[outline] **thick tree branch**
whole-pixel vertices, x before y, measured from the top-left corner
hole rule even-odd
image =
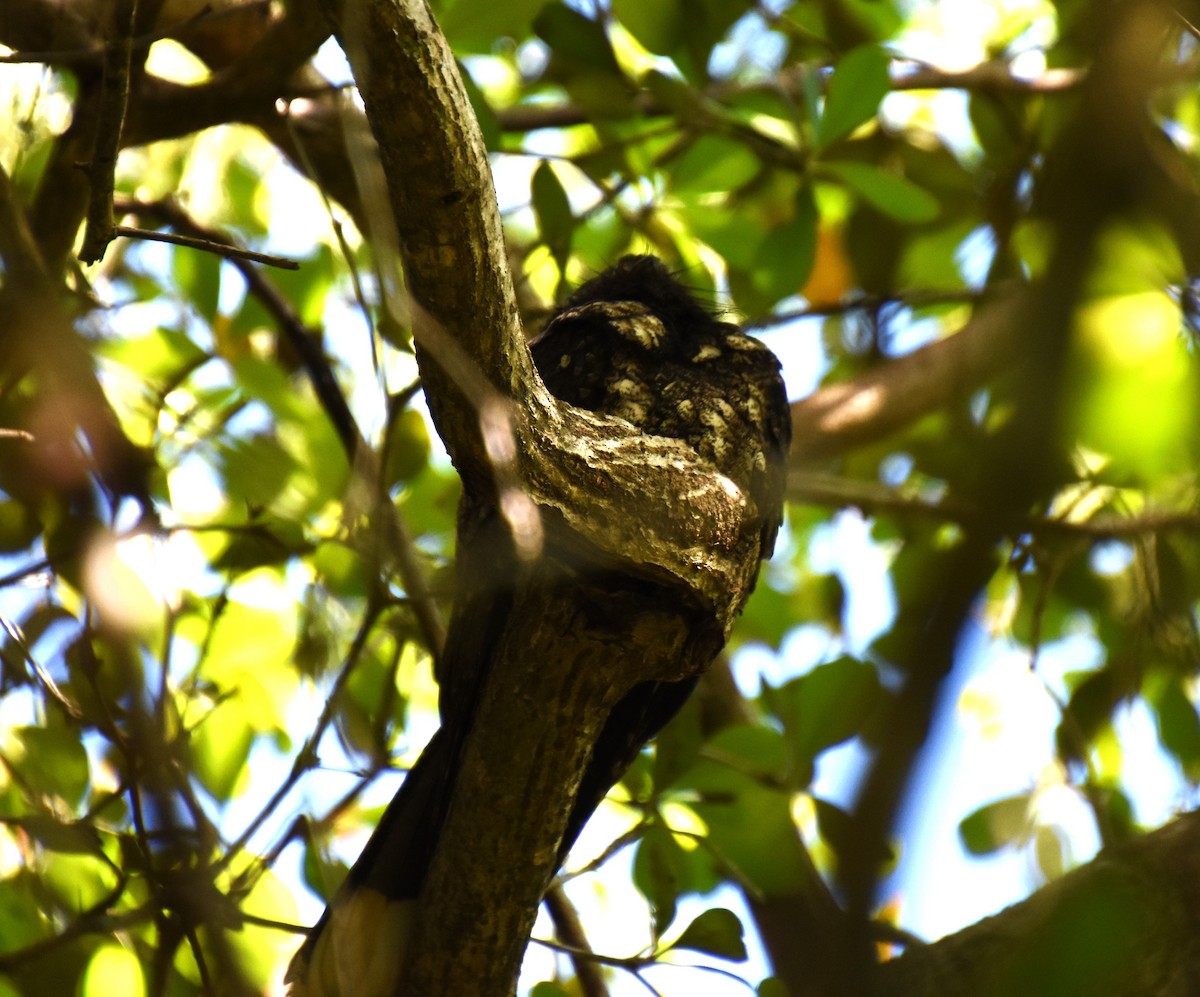
[[[814,460],[829,457],[888,436],[921,417],[971,393],[1014,362],[1022,353],[1018,319],[1024,294],[1020,292],[984,302],[964,327],[954,334],[891,361],[846,382],[825,387],[793,405],[793,441],[791,459],[793,467],[802,468]]]
[[[1003,997],[1033,994],[1069,994],[1086,997],[1191,997],[1200,973],[1200,813],[1191,813],[1150,834],[1109,850],[1020,903],[929,946],[915,947],[879,969],[880,992],[899,997],[940,997],[945,994],[987,993]]]
[[[459,764],[451,806],[424,883],[405,978],[405,993],[507,995],[512,991],[536,908],[554,872],[558,846],[590,751],[610,710],[636,683],[679,680],[698,674],[718,651],[756,573],[761,530],[744,495],[680,441],[643,436],[628,424],[557,404],[540,383],[521,335],[485,151],[451,53],[422,1],[365,0],[331,8],[365,103],[388,181],[413,308],[415,338],[430,410],[465,483],[461,523],[486,523],[499,512],[509,521],[518,557],[496,566],[513,601],[496,644],[487,648],[486,673],[467,679],[483,683]],[[481,621],[456,615],[449,640],[462,628],[478,628]],[[460,554],[473,543],[460,526]]]
[[[417,330],[419,347],[432,362],[422,369],[426,390],[438,429],[468,488],[486,487],[492,468],[480,423],[479,399],[467,395],[478,386],[459,383],[454,375],[462,356],[470,357],[488,388],[506,402],[521,396],[520,385],[531,381],[532,364],[527,351],[513,346],[520,341],[520,327],[486,152],[453,56],[424,2],[350,2],[336,7],[338,37],[351,61],[388,178],[410,294],[430,319]]]

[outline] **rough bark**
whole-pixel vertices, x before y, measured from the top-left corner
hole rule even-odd
[[[523,555],[508,625],[490,657],[487,684],[465,746],[455,796],[424,887],[404,993],[511,994],[538,903],[554,871],[559,842],[588,753],[610,708],[639,681],[682,679],[703,669],[720,647],[756,573],[760,542],[752,504],[726,479],[679,442],[640,436],[632,427],[557,404],[539,383],[521,333],[486,155],[453,59],[423,2],[372,3],[333,7],[339,39],[352,62],[385,169],[414,313],[418,354],[431,413],[464,482],[464,522],[504,512]]]

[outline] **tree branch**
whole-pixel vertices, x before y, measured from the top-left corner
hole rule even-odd
[[[896,997],[938,997],[945,994],[983,993],[1001,995],[1068,993],[1083,997],[1190,997],[1200,976],[1200,946],[1196,926],[1200,921],[1200,813],[1192,812],[1147,835],[1100,853],[1093,861],[1046,886],[1026,900],[932,944],[913,948],[879,968],[880,991]]]
[[[792,468],[803,468],[813,461],[849,451],[864,444],[887,437],[922,416],[969,394],[1020,357],[1019,316],[1025,294],[1019,291],[981,304],[970,321],[958,332],[884,364],[849,381],[824,387],[792,406],[793,425]]]
[[[102,63],[102,79],[91,159],[88,168],[90,194],[85,231],[79,258],[85,263],[93,263],[100,259],[114,234],[114,223],[112,202],[117,158],[130,90],[131,56],[136,0],[117,0],[112,7],[110,31]]]

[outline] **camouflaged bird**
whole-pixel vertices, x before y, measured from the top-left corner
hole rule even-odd
[[[778,360],[764,344],[716,318],[653,256],[628,256],[577,289],[529,347],[547,389],[562,402],[629,422],[645,434],[681,439],[752,498],[760,525],[760,559],[770,556],[781,521],[786,457],[790,439],[790,416]],[[473,722],[478,694],[486,682],[490,651],[504,631],[512,594],[485,577],[503,557],[500,517],[492,516],[483,529],[459,522],[459,590],[440,672],[442,725],[405,780],[332,903],[293,960],[287,976],[295,997],[381,997],[395,993],[405,955],[402,941],[422,887],[454,789],[461,750]],[[643,747],[684,704],[697,680],[646,682],[634,687],[612,710],[592,750],[559,851],[560,864],[591,814]]]

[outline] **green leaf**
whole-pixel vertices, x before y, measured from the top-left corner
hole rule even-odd
[[[766,233],[759,219],[734,210],[726,206],[710,204],[707,198],[681,199],[685,219],[693,233],[719,253],[730,267],[740,267],[751,272],[757,267],[761,243]]]
[[[57,795],[73,808],[82,801],[89,782],[90,768],[86,752],[81,742],[79,730],[60,726],[36,727],[38,726],[17,727],[11,732],[19,746],[13,755],[23,782],[37,794]]]
[[[675,49],[680,40],[684,14],[680,0],[613,0],[612,7],[614,13],[627,30],[649,51],[658,54],[667,55]]]
[[[221,454],[221,474],[230,498],[255,508],[272,508],[299,473],[298,464],[273,436],[258,434],[247,439],[232,439]]]
[[[998,165],[1008,166],[1018,151],[1018,113],[1016,109],[993,94],[976,92],[968,95],[968,116],[980,145],[987,157]]]
[[[226,703],[207,715],[192,733],[189,739],[190,756],[194,773],[199,782],[220,803],[228,802],[248,782],[250,774],[246,766],[254,739],[254,731],[241,709],[234,703]]]
[[[81,913],[97,904],[110,895],[116,884],[118,874],[107,859],[94,854],[52,852],[47,854],[41,868],[43,882],[53,893],[58,903],[70,911]]]
[[[1046,881],[1052,881],[1062,877],[1066,869],[1066,850],[1063,840],[1054,828],[1042,826],[1037,829],[1035,837],[1035,846],[1038,865]]]
[[[253,568],[280,564],[310,549],[298,525],[279,519],[264,519],[235,532],[230,533],[227,538],[217,538],[220,546],[214,544],[212,549],[219,549],[219,553],[211,561],[213,569],[239,574]]]
[[[881,102],[890,90],[889,70],[890,56],[881,46],[870,44],[854,49],[841,58],[830,78],[824,108],[816,127],[816,140],[818,147],[824,147],[853,130],[876,115]]]
[[[937,199],[930,193],[904,177],[885,172],[874,166],[864,163],[839,161],[823,163],[823,168],[834,175],[877,209],[903,223],[916,224],[928,222],[936,218],[940,210]]]
[[[305,845],[301,872],[304,883],[322,900],[329,902],[336,894],[348,872],[347,865],[335,859],[328,859],[325,850],[310,838]]]
[[[363,597],[367,590],[367,574],[362,558],[356,550],[341,541],[326,541],[317,545],[312,560],[313,569],[323,586],[342,597]]]
[[[41,532],[41,522],[28,506],[20,501],[0,501],[0,554],[12,554],[26,549]]]
[[[575,221],[567,194],[552,165],[543,159],[533,173],[531,184],[532,204],[542,238],[562,271],[565,267],[569,258]]]
[[[675,949],[683,948],[706,953],[733,961],[745,961],[748,957],[744,941],[744,929],[740,920],[733,912],[723,908],[713,908],[702,913],[692,921],[671,947]]]
[[[239,228],[245,234],[262,237],[267,234],[268,227],[264,209],[266,200],[263,196],[264,188],[260,164],[249,162],[239,156],[229,160],[223,175],[220,179],[220,190],[226,199]]]
[[[1030,794],[1024,793],[984,805],[963,819],[959,826],[960,838],[969,853],[977,856],[991,854],[1005,847],[1025,840],[1029,826],[1028,815]]]
[[[633,883],[646,898],[651,908],[655,935],[660,936],[675,918],[681,886],[685,873],[686,858],[681,847],[670,832],[660,825],[656,824],[647,829],[637,847],[633,865]]]
[[[771,305],[783,298],[796,293],[804,286],[811,272],[815,259],[819,217],[810,187],[806,185],[796,195],[792,216],[771,230],[759,246],[755,266],[751,275],[757,289],[763,296],[767,304]]]
[[[201,363],[209,356],[184,333],[173,329],[159,329],[146,335],[134,338],[103,341],[97,352],[141,375],[143,380],[158,385],[176,378],[184,371]]]
[[[1187,693],[1178,677],[1173,676],[1156,689],[1147,694],[1157,716],[1159,740],[1165,750],[1175,757],[1188,778],[1194,783],[1200,780],[1200,722],[1195,705]]]
[[[220,294],[221,266],[220,258],[210,253],[188,247],[174,247],[171,252],[174,280],[196,314],[209,321],[216,316]]]
[[[671,188],[677,192],[700,193],[725,192],[736,189],[757,175],[761,167],[759,159],[744,144],[725,138],[706,134],[700,136],[676,162],[670,176]]]
[[[90,959],[79,990],[81,997],[104,997],[115,994],[140,994],[145,992],[145,981],[141,965],[135,952],[114,942],[99,946]]]
[[[776,690],[764,689],[764,703],[783,723],[786,736],[796,759],[809,764],[823,751],[859,734],[882,702],[883,692],[875,666],[849,657],[843,657],[833,662],[820,665]]]
[[[385,470],[384,480],[389,488],[403,481],[415,478],[430,460],[432,449],[430,442],[430,432],[423,416],[414,409],[406,408],[388,425],[388,466]]]
[[[451,42],[455,52],[476,51],[487,54],[493,53],[498,41],[504,38],[523,40],[529,32],[532,19],[545,4],[545,0],[506,0],[494,3],[481,3],[476,0],[450,0],[437,9],[438,24]]]
[[[65,823],[45,814],[30,814],[23,817],[12,819],[9,823],[18,826],[47,849],[58,852],[98,856],[102,854],[100,840],[95,828],[84,822]]]
[[[619,67],[606,32],[602,24],[561,3],[550,3],[533,20],[533,31],[548,45],[552,52],[573,66],[609,74],[619,74]]]
[[[24,947],[43,937],[52,925],[44,915],[44,889],[31,870],[18,871],[0,882],[0,952],[10,952]],[[0,976],[0,982],[6,982],[5,976]]]
[[[761,727],[739,726],[722,731],[707,744],[703,759],[678,781],[677,787],[694,789],[700,798],[691,807],[708,828],[707,844],[733,873],[767,897],[782,896],[803,887],[808,863],[791,814],[791,796],[781,776],[786,758],[785,739],[778,733]]]
[[[685,772],[695,764],[705,736],[699,697],[692,696],[654,741],[654,761],[652,770],[654,786],[660,792],[671,785]]]
[[[291,665],[297,629],[297,607],[292,603],[268,609],[230,599],[213,625],[200,674],[206,680],[214,683],[221,694],[230,697],[204,722],[207,727],[215,715],[230,714],[224,736],[232,743],[212,746],[210,777],[219,785],[227,785],[228,767],[235,764],[237,753],[245,750],[246,727],[259,732],[286,729],[286,717],[298,680],[295,670]],[[262,592],[271,591],[273,573],[265,568],[259,572]]]
[[[641,77],[641,86],[665,109],[681,117],[696,113],[703,105],[705,97],[685,81],[656,69],[651,69]]]

